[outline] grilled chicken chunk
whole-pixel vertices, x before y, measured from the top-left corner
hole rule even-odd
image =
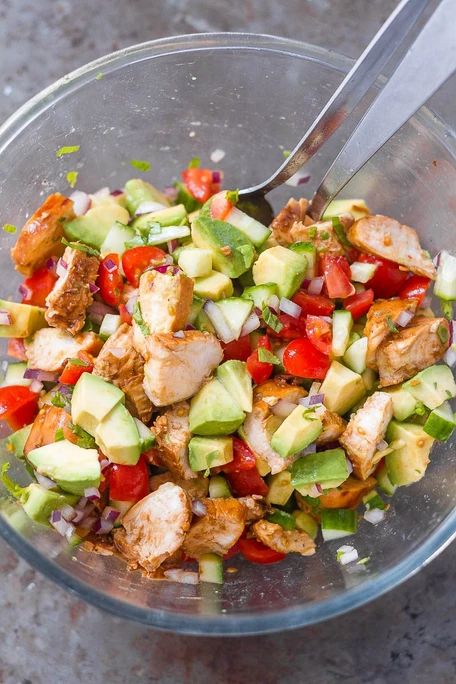
[[[280,553],[298,553],[303,556],[309,556],[315,554],[315,543],[307,533],[297,530],[285,530],[280,525],[264,520],[260,520],[253,524],[251,529],[258,540],[270,548]]]
[[[244,530],[246,515],[245,507],[236,498],[216,498],[203,500],[207,513],[193,524],[185,539],[183,546],[184,552],[192,558],[198,558],[203,554],[212,552],[223,556],[237,542]]]
[[[382,455],[377,449],[377,445],[384,438],[387,427],[393,415],[393,404],[391,396],[384,392],[376,392],[368,398],[360,409],[352,415],[346,429],[340,438],[340,442],[346,451],[353,465],[355,475],[362,480],[366,480],[373,472]]]
[[[177,338],[173,333],[154,334],[145,338],[144,356],[146,361],[144,369],[145,373],[144,388],[147,395],[155,406],[167,406],[191,397],[199,390],[208,376],[221,363],[223,356],[222,348],[216,337],[209,333],[197,331],[187,331]]]
[[[185,480],[196,478],[196,473],[190,468],[188,458],[188,446],[191,436],[188,419],[190,407],[187,402],[182,402],[169,408],[167,411],[157,418],[154,424],[154,430],[160,452],[160,459],[163,464],[163,466],[179,477]]]
[[[74,218],[73,202],[59,193],[54,193],[48,197],[27,221],[21,231],[15,245],[11,250],[11,254],[16,270],[29,277],[52,256],[59,256],[65,251],[61,241],[64,236],[63,223]]]
[[[140,279],[139,292],[139,301],[143,319],[149,329],[150,334],[174,332],[185,329],[191,309],[193,293],[193,280],[181,272],[173,276],[170,272],[162,273],[150,270],[143,273]]]
[[[238,501],[241,502],[245,509],[246,517],[246,521],[250,522],[259,520],[264,517],[264,516],[270,507],[269,505],[263,497],[258,495],[251,495],[238,498]]]
[[[123,527],[114,532],[114,542],[119,551],[129,560],[138,564],[149,572],[154,572],[163,562],[169,558],[180,548],[189,529],[192,517],[190,499],[183,489],[172,483],[166,483],[134,505],[125,515],[122,521]]]
[[[149,482],[151,491],[156,491],[163,483],[170,482],[175,484],[182,488],[193,499],[203,499],[208,496],[209,480],[201,475],[195,473],[195,478],[191,479],[184,479],[175,475],[170,472],[166,472],[151,476]]]
[[[412,323],[387,339],[379,346],[376,357],[381,387],[398,384],[412,377],[419,371],[435,363],[442,358],[450,343],[449,322],[443,318],[430,318],[424,317],[415,319]]]
[[[87,308],[93,303],[93,296],[90,290],[90,284],[94,284],[98,274],[99,258],[87,254],[80,250],[67,247],[62,258],[67,267],[64,275],[60,276],[46,299],[47,310],[45,316],[46,320],[50,326],[64,329],[74,335],[84,327]]]
[[[56,442],[56,431],[62,428],[64,437],[68,441],[75,443],[77,442],[77,438],[73,431],[69,428],[71,421],[71,415],[61,408],[48,404],[41,408],[32,425],[32,427],[24,447],[24,454],[27,455],[31,450]]]
[[[302,241],[311,242],[320,251],[337,256],[345,254],[345,250],[338,238],[332,221],[325,221],[311,224],[310,226],[303,223],[294,223],[290,231],[292,242]],[[338,217],[341,227],[341,229],[344,233],[353,224],[353,218],[351,214],[347,213]]]
[[[133,334],[131,326],[125,323],[120,326],[117,331],[108,338],[95,362],[93,373],[114,384],[125,392],[127,409],[144,422],[148,423],[152,415],[153,405],[145,393],[143,385],[144,377],[144,362],[141,356],[135,349],[133,345]]]
[[[297,200],[291,197],[271,223],[272,233],[274,238],[279,244],[286,245],[293,242],[290,232],[291,228],[296,221],[303,222],[307,219],[311,220],[306,214],[309,204],[308,200],[303,198]]]
[[[401,224],[396,220],[382,215],[373,215],[358,219],[348,231],[348,238],[352,244],[362,250],[402,265],[412,272],[432,279],[436,279],[436,270],[428,253],[422,249],[416,231],[407,225]]]
[[[366,360],[367,367],[377,370],[378,367],[376,357],[378,348],[385,339],[390,336],[396,327],[401,315],[408,312],[411,314],[416,311],[418,300],[414,299],[394,299],[390,300],[379,300],[374,303],[369,310],[367,316],[367,321],[364,330],[364,334],[368,339],[368,346]]]
[[[339,438],[346,428],[346,424],[343,418],[337,414],[326,409],[326,410],[320,417],[323,425],[323,429],[316,441],[317,446],[321,446],[327,444],[338,441]]]
[[[62,370],[67,359],[77,357],[78,353],[83,351],[94,355],[98,354],[102,345],[101,339],[94,332],[86,332],[73,336],[61,329],[57,328],[44,328],[37,331],[32,338],[29,338],[24,341],[26,354],[29,367],[49,371],[58,371]]]

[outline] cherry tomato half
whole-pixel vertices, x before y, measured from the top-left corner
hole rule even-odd
[[[319,316],[309,315],[306,318],[306,333],[309,340],[316,349],[327,355],[330,353],[332,341],[332,328],[330,324]]]
[[[181,172],[181,176],[190,194],[197,200],[202,203],[204,203],[213,195],[221,191],[220,182],[214,182],[214,175],[212,170],[204,168],[188,168]]]
[[[83,373],[92,372],[94,367],[90,357],[86,357],[81,353],[81,358],[74,358],[67,361],[64,369],[59,378],[59,383],[64,384],[75,385]]]
[[[226,344],[222,343],[224,361],[231,360],[235,360],[246,361],[252,352],[250,339],[248,335],[246,335]]]
[[[260,564],[269,564],[281,561],[285,558],[286,554],[275,551],[255,539],[240,538],[238,542],[239,547],[242,554],[249,561]]]
[[[292,301],[301,306],[302,310],[301,316],[307,315],[326,316],[330,316],[335,308],[335,304],[327,297],[323,295],[311,295],[304,291],[301,290],[296,293],[292,299]]]
[[[375,298],[383,298],[387,299],[396,295],[404,284],[408,277],[408,272],[400,269],[399,265],[395,263],[385,259],[368,254],[360,254],[357,260],[362,263],[366,263],[377,264],[377,268],[372,278],[366,283],[366,287],[373,289]]]
[[[258,356],[258,351],[257,349],[251,353],[247,359],[247,369],[253,380],[256,384],[260,384],[266,381],[271,375],[273,371],[273,364],[265,362],[259,361]],[[258,342],[258,347],[263,347],[271,351],[272,349],[271,344],[267,336],[262,336]]]
[[[38,410],[38,401],[39,395],[28,388],[29,387],[12,385],[6,387],[0,388],[0,420],[6,420],[11,429],[15,431],[33,422]]]
[[[260,476],[256,467],[247,470],[228,472],[225,471],[226,477],[233,492],[238,496],[248,496],[254,494],[264,496],[268,493],[268,488],[262,477]]]
[[[146,460],[142,454],[136,465],[127,465],[113,464],[106,470],[106,476],[109,486],[110,498],[119,501],[127,501],[136,502],[145,497],[150,492],[149,481],[149,472]]]
[[[419,275],[414,275],[409,278],[406,281],[399,291],[399,296],[401,299],[412,298],[418,299],[418,303],[422,304],[431,281],[430,279]]]
[[[216,194],[211,201],[210,210],[212,219],[225,220],[227,216],[230,212],[233,207],[233,205],[227,198],[226,192]]]
[[[276,332],[268,326],[267,331],[269,335],[281,339],[294,339],[305,335],[306,324],[305,323],[305,318],[301,317],[299,318],[295,318],[287,314],[279,313],[278,318],[282,324],[282,329],[278,332]]]
[[[233,437],[233,460],[220,468],[223,472],[228,473],[248,471],[256,468],[256,458],[255,456],[247,444],[242,440],[236,437]]]
[[[123,279],[120,270],[120,258],[118,254],[113,253],[107,255],[101,262],[99,267],[97,283],[100,288],[100,293],[105,303],[111,306],[116,307],[122,302],[122,293],[124,286]]]
[[[123,270],[128,281],[135,287],[139,287],[139,279],[142,274],[148,267],[161,264],[166,256],[166,253],[160,248],[153,246],[139,246],[128,250],[122,255],[122,264]]]
[[[132,325],[132,316],[127,309],[125,304],[121,303],[118,307],[122,323],[127,323],[128,325]]]
[[[284,350],[283,359],[283,364],[285,369],[289,374],[305,378],[319,380],[323,380],[330,366],[330,358],[314,347],[308,338],[300,338],[290,342]]]
[[[373,289],[367,289],[367,290],[353,295],[344,300],[344,308],[352,313],[353,320],[356,320],[367,313],[374,301],[374,293]]]
[[[325,279],[325,284],[328,295],[331,299],[344,299],[354,294],[355,290],[353,285],[350,280],[351,276],[350,267],[346,258],[341,256],[335,256],[328,254],[321,256],[321,265],[320,267]]]
[[[42,267],[33,273],[33,275],[25,279],[22,285],[26,292],[22,299],[22,303],[43,307],[45,306],[46,298],[53,288],[55,283],[57,280],[57,275],[45,267]]]
[[[15,358],[21,361],[26,361],[27,359],[25,349],[24,340],[20,338],[9,338],[7,348],[7,355],[11,357]]]

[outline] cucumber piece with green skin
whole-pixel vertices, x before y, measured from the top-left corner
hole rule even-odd
[[[348,347],[343,356],[344,363],[353,371],[361,375],[366,369],[366,362],[368,342],[367,337],[362,337],[357,339]]]
[[[184,205],[188,214],[196,213],[203,205],[197,200],[191,194],[184,183],[180,181],[176,181],[174,185],[177,191],[176,203]]]
[[[194,295],[193,299],[188,320],[189,325],[196,325],[196,321],[198,317],[202,310],[204,304],[204,300]]]
[[[227,215],[224,220],[234,226],[248,237],[256,247],[261,247],[271,234],[271,230],[247,214],[234,206]]]
[[[456,383],[451,369],[445,365],[433,365],[423,370],[402,385],[403,389],[409,391],[417,400],[422,402],[426,407],[432,410],[440,406],[443,402],[456,396]]]
[[[367,509],[370,510],[374,509],[385,510],[387,506],[375,489],[374,489],[364,496],[362,500]]]
[[[267,515],[267,520],[272,523],[278,524],[284,529],[290,531],[296,529],[296,522],[294,516],[287,512],[279,509],[275,509],[275,510]]]
[[[198,561],[199,567],[199,578],[201,582],[220,584],[224,584],[223,559],[215,553],[206,553],[201,556]]]
[[[432,411],[424,424],[423,429],[430,436],[440,441],[445,441],[449,439],[456,425],[454,414],[449,403],[445,401],[443,404]]]
[[[209,498],[229,498],[233,495],[226,480],[223,476],[219,475],[215,475],[210,477],[209,482]]]
[[[99,336],[105,340],[117,331],[120,326],[122,322],[120,315],[112,314],[105,314],[99,330]]]
[[[9,363],[6,369],[5,375],[0,387],[5,387],[15,385],[30,386],[33,380],[24,378],[24,374],[27,368],[27,364],[24,362],[19,362],[17,363]]]
[[[243,327],[253,308],[253,304],[250,300],[236,297],[229,297],[216,302],[216,304],[221,311],[232,332],[235,340],[239,338]]]
[[[147,237],[153,229],[158,225],[162,228],[169,227],[182,227],[187,224],[187,214],[183,205],[176,205],[145,214],[141,215],[131,223],[131,227],[139,234]]]
[[[32,428],[32,423],[18,430],[12,434],[8,436],[5,444],[7,450],[11,452],[18,458],[24,458],[24,448],[31,430]]]
[[[316,520],[311,515],[300,510],[293,511],[293,515],[297,529],[306,532],[313,540],[317,537],[319,526]]]
[[[397,485],[394,485],[391,481],[388,474],[388,470],[385,462],[383,462],[376,472],[376,477],[378,485],[383,492],[388,496],[393,496],[397,488]]]
[[[126,243],[132,240],[135,235],[135,231],[128,226],[116,222],[110,229],[100,248],[100,254],[102,258],[109,254],[114,253],[121,255],[127,250]]]
[[[306,258],[307,262],[307,269],[305,275],[305,279],[310,279],[314,278],[317,274],[317,252],[316,248],[312,243],[308,242],[297,242],[290,245],[289,249],[299,254],[303,254]]]
[[[383,391],[387,392],[391,396],[393,404],[393,415],[396,420],[403,421],[410,417],[415,411],[418,403],[411,393],[401,387],[391,389],[387,388]]]
[[[440,252],[439,265],[437,271],[437,276],[434,287],[434,294],[445,301],[451,301],[456,300],[456,257],[444,250]]]
[[[357,283],[363,284],[368,282],[374,275],[378,267],[378,264],[372,264],[359,262],[355,262],[350,265],[351,276],[351,280]]]
[[[370,214],[370,211],[363,199],[338,199],[332,201],[328,206],[322,218],[323,221],[327,220],[333,217],[337,217],[345,213],[351,213],[354,219],[357,220]]]
[[[192,278],[209,276],[212,271],[212,254],[210,250],[193,247],[191,248],[186,248],[181,251],[178,258],[178,264],[187,276]]]
[[[329,541],[352,535],[356,533],[358,520],[356,511],[349,509],[322,509],[321,514],[321,528],[324,541]]]
[[[293,464],[291,470],[291,484],[296,488],[306,485],[319,483],[323,489],[330,487],[334,481],[343,482],[349,475],[345,453],[342,448],[337,448],[307,455],[296,460]]]
[[[196,316],[194,324],[197,330],[204,332],[208,332],[215,335],[216,333],[215,329],[212,323],[203,308]]]
[[[272,296],[278,296],[278,291],[276,283],[263,283],[265,284],[245,288],[242,294],[242,298],[252,300],[255,307],[262,310]]]
[[[378,385],[379,380],[377,374],[370,368],[366,368],[361,375],[365,388],[368,392],[372,392]]]
[[[141,179],[131,179],[126,182],[124,189],[126,204],[131,215],[134,215],[139,206],[146,202],[158,202],[166,207],[169,206],[169,198],[151,184]]]
[[[353,324],[353,319],[352,314],[348,311],[338,310],[333,313],[332,321],[333,319],[332,332],[332,353],[334,357],[340,357],[344,355],[347,348],[350,335]]]
[[[140,420],[135,417],[133,419],[136,425],[139,434],[140,440],[140,452],[143,453],[147,451],[152,448],[156,441],[156,437],[153,431],[148,427]]]
[[[171,225],[166,227],[156,228],[151,228],[150,232],[147,236],[147,246],[153,246],[160,245],[172,240],[181,239],[190,236],[190,228],[184,225],[180,226]]]
[[[287,469],[278,473],[269,476],[268,481],[268,492],[266,496],[266,501],[269,503],[283,506],[287,504],[293,494],[294,488],[291,482],[291,474]]]

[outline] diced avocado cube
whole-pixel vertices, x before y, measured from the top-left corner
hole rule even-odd
[[[357,530],[357,514],[355,510],[347,509],[323,509],[321,512],[321,526],[323,538],[324,541],[329,541],[354,534]]]
[[[261,253],[253,266],[252,273],[255,284],[259,285],[272,282],[276,283],[279,296],[289,298],[298,290],[305,277],[307,269],[308,263],[305,255],[294,252],[291,250],[282,246],[277,246],[267,249]]]
[[[33,425],[30,424],[18,430],[9,436],[6,441],[6,449],[14,454],[18,458],[24,458],[24,448]]]
[[[212,334],[216,334],[215,328],[204,310],[202,309],[197,315],[194,324],[197,330],[204,332],[208,332]]]
[[[146,202],[156,202],[168,207],[169,203],[169,199],[161,192],[149,183],[141,179],[131,179],[126,182],[124,189],[127,207],[131,215],[134,215],[140,205]]]
[[[424,476],[429,460],[429,455],[434,441],[432,437],[425,433],[421,426],[410,423],[399,423],[392,419],[388,427],[386,438],[388,442],[399,440],[405,444],[385,456],[386,465],[389,478],[392,484],[400,486],[411,484],[418,481]]]
[[[131,225],[134,230],[141,235],[151,237],[153,229],[158,225],[162,228],[179,227],[183,227],[187,222],[187,214],[183,205],[176,205],[141,215],[133,221]],[[190,234],[190,230],[184,234],[186,235]]]
[[[429,435],[435,439],[442,441],[446,441],[451,435],[456,425],[454,414],[449,403],[445,401],[443,404],[432,411],[429,415],[422,429]]]
[[[366,365],[367,347],[368,341],[367,337],[361,337],[354,341],[347,349],[343,357],[344,364],[349,367],[353,371],[361,375],[366,369]]]
[[[374,509],[385,510],[387,506],[381,497],[375,489],[373,489],[364,496],[363,496],[362,500],[367,509],[370,510]]]
[[[341,310],[337,310],[333,312],[332,341],[332,353],[334,357],[340,357],[344,355],[347,349],[349,339],[353,323],[352,315],[349,311]]]
[[[247,370],[246,363],[238,360],[229,360],[217,368],[217,377],[232,397],[239,405],[244,412],[252,412],[253,395],[252,380],[250,375]]]
[[[383,391],[387,392],[391,396],[393,404],[393,414],[395,419],[399,421],[403,421],[405,420],[414,413],[417,405],[417,401],[411,393],[401,387],[396,388],[387,388]]]
[[[223,558],[214,553],[205,553],[199,559],[199,578],[201,582],[219,584],[224,584],[223,565]]]
[[[127,250],[126,243],[132,240],[135,235],[135,231],[128,226],[118,223],[114,223],[107,234],[106,237],[100,247],[100,253],[102,257],[112,253],[115,253],[121,255]]]
[[[130,217],[128,211],[117,203],[111,202],[96,206],[87,211],[85,214],[65,223],[64,230],[66,237],[70,240],[83,242],[95,248],[99,249],[105,240],[110,230],[115,224],[119,223],[125,226],[129,223]]]
[[[345,213],[351,213],[355,221],[370,214],[370,211],[363,199],[340,199],[336,200],[333,200],[328,206],[323,215],[322,220],[327,220],[333,217],[339,216]]]
[[[31,305],[18,303],[0,299],[0,310],[8,313],[12,321],[11,325],[0,325],[0,338],[25,338],[30,336],[39,329],[47,326],[45,318],[45,309]]]
[[[122,403],[118,403],[101,421],[96,427],[94,436],[97,444],[111,462],[124,465],[136,465],[139,459],[141,451],[141,446],[140,437],[137,426],[134,419]]]
[[[202,211],[196,220],[192,222],[192,238],[195,246],[211,250],[214,268],[231,278],[237,278],[251,267],[255,256],[255,250],[251,241],[239,230],[227,222],[213,219]]]
[[[116,332],[122,323],[121,316],[116,314],[111,314],[107,313],[104,317],[100,327],[99,334],[100,337],[105,340],[109,337]]]
[[[248,287],[242,292],[242,298],[252,300],[255,307],[262,310],[272,296],[278,296],[278,291],[276,283],[266,283],[261,285]]]
[[[19,362],[17,363],[9,363],[6,369],[4,377],[0,387],[12,386],[13,385],[30,386],[33,380],[24,378],[24,374],[27,368],[27,364],[24,362]]]
[[[194,294],[199,297],[216,301],[226,297],[230,297],[233,293],[233,284],[230,278],[222,273],[213,270],[210,275],[195,279],[194,284]]]
[[[134,416],[134,421],[139,434],[140,440],[140,450],[142,454],[147,451],[156,443],[156,437],[153,431],[148,427],[140,420]]]
[[[253,303],[249,300],[235,297],[231,297],[220,300],[216,303],[233,333],[234,339],[238,339],[240,337],[242,329],[253,307]]]
[[[210,498],[229,498],[233,495],[225,478],[221,475],[215,475],[210,477],[209,482],[209,494]]]
[[[297,490],[303,485],[315,484],[319,483],[324,489],[329,487],[328,483],[332,483],[336,481],[340,484],[347,479],[349,474],[346,457],[342,448],[336,448],[303,456],[294,462],[291,469],[291,483]]]
[[[192,399],[189,415],[189,423],[190,431],[196,434],[204,436],[213,436],[229,434],[237,430],[244,420],[245,416],[238,403],[232,397],[219,380],[215,378],[207,383]]]
[[[26,493],[24,497],[22,506],[24,511],[30,519],[38,523],[49,526],[49,520],[53,511],[67,505],[71,506],[75,505],[79,497],[78,496],[46,489],[37,483],[31,483],[26,489]]]
[[[212,254],[210,250],[193,247],[191,248],[186,248],[181,251],[178,258],[178,265],[184,272],[188,276],[192,278],[203,277],[210,275],[212,271]]]
[[[267,521],[280,525],[283,529],[288,530],[294,530],[296,527],[296,523],[295,519],[293,515],[285,511],[279,509],[275,509],[275,510],[267,515]]]
[[[317,260],[318,254],[315,245],[309,242],[303,242],[299,241],[295,243],[292,243],[288,248],[299,254],[303,254],[306,258],[307,262],[307,268],[305,276],[306,279],[310,279],[314,278],[317,274]]]
[[[125,399],[124,393],[118,388],[112,384],[107,382],[100,377],[89,373],[84,373],[77,382],[73,392],[71,404],[71,414],[73,423],[80,426],[93,436],[98,425],[118,403],[124,403]]]
[[[379,265],[374,263],[374,264],[359,262],[355,262],[350,265],[351,279],[353,281],[356,283],[367,283],[374,275]]]
[[[341,415],[345,414],[348,411],[365,395],[366,391],[363,379],[359,374],[347,368],[337,361],[333,361],[325,377],[321,386],[320,391],[325,396],[324,403],[327,409]]]
[[[234,226],[247,236],[256,247],[261,247],[271,234],[271,230],[261,223],[236,207],[233,208],[226,217],[225,221]]]
[[[225,465],[233,460],[233,441],[231,437],[193,437],[189,443],[189,462],[191,469],[196,472],[201,471],[205,471],[210,468]]]
[[[309,514],[303,511],[299,510],[293,511],[293,515],[297,529],[306,532],[313,540],[317,537],[319,526],[316,520]]]
[[[302,450],[315,441],[322,431],[322,422],[315,412],[299,404],[285,419],[277,430],[273,435],[271,441],[271,448],[285,458],[295,454]]]
[[[279,505],[283,506],[288,502],[295,489],[291,483],[291,474],[287,469],[278,473],[269,476],[268,481],[268,492],[266,496],[266,501],[271,504]]]
[[[419,401],[432,410],[440,406],[443,402],[456,396],[456,384],[451,369],[445,365],[434,365],[423,370],[403,384],[403,388],[410,392]]]
[[[31,450],[27,456],[27,460],[34,466],[38,473],[51,479],[65,491],[74,494],[83,495],[86,488],[99,487],[101,472],[97,450],[82,448],[66,440],[62,440]]]

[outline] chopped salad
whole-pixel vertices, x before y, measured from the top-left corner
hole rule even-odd
[[[52,527],[71,542],[95,550],[102,544],[154,577],[187,583],[224,582],[224,561],[237,554],[254,563],[278,563],[290,553],[311,556],[319,543],[355,535],[359,524],[382,524],[397,488],[414,484],[424,476],[434,440],[448,440],[456,424],[450,401],[455,395],[452,303],[456,298],[456,257],[443,251],[434,260],[421,246],[416,230],[387,216],[373,214],[362,200],[335,200],[318,223],[311,220],[307,199],[290,199],[268,228],[241,210],[237,191],[221,191],[222,173],[199,167],[193,162],[172,191],[162,192],[144,180],[130,179],[122,190],[50,195],[23,226],[10,253],[16,269],[25,278],[20,287],[21,302],[0,300],[0,336],[7,338],[9,356],[0,390],[0,418],[11,428],[5,447],[33,473],[33,481],[23,488],[12,480],[5,462],[0,479],[33,521]],[[341,565],[358,561],[356,547],[344,544],[336,553]],[[442,313],[430,310],[431,288],[442,304]]]

